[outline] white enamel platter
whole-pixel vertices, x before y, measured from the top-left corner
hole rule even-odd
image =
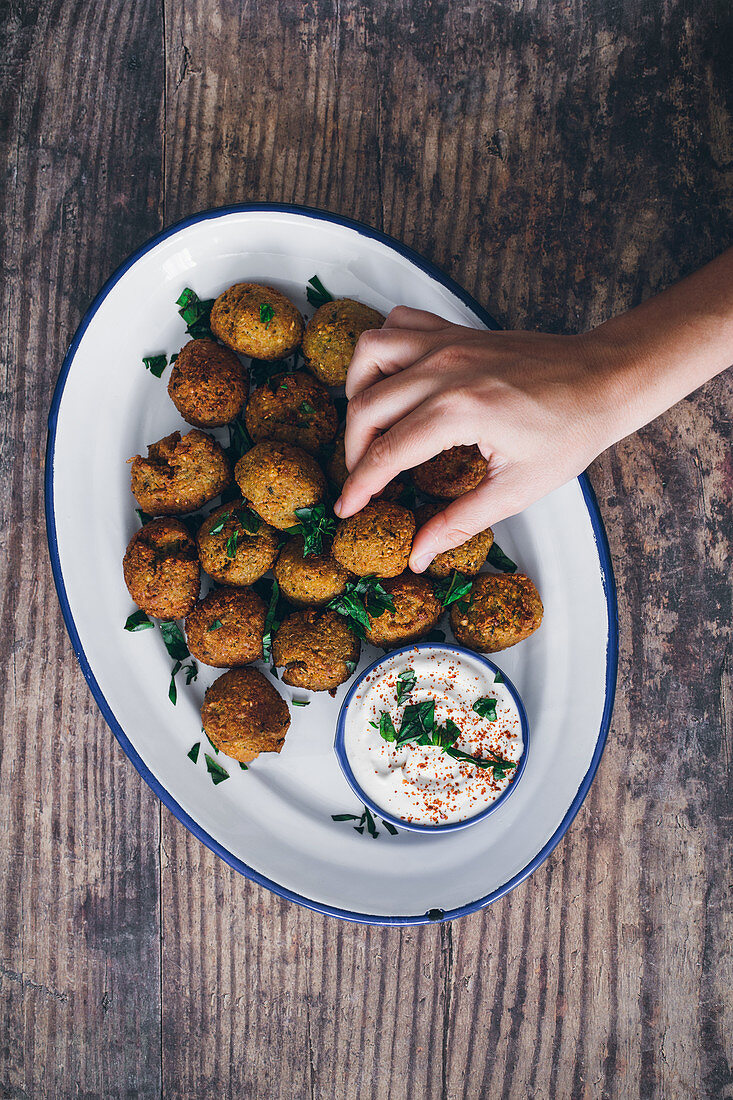
[[[168,371],[160,381],[142,367],[142,356],[180,349],[186,335],[174,303],[185,285],[211,298],[236,281],[262,281],[281,288],[309,316],[304,286],[315,273],[335,295],[354,297],[385,312],[402,302],[475,327],[497,327],[476,302],[430,264],[395,241],[359,224],[305,208],[257,205],[203,212],[165,231],[137,251],[105,284],[82,322],[64,362],[50,411],[46,474],[46,514],[51,560],[62,609],[77,657],[99,707],[127,755],[158,796],[193,833],[241,873],[290,900],[337,917],[374,924],[407,925],[458,917],[490,904],[525,879],[556,846],[576,814],[598,766],[610,722],[617,665],[617,610],[607,543],[592,491],[585,477],[572,482],[518,516],[496,526],[497,543],[536,581],[545,606],[545,620],[535,636],[496,657],[523,697],[532,735],[527,768],[513,796],[482,823],[440,836],[402,832],[392,837],[381,825],[376,840],[330,815],[362,811],[340,771],[333,749],[335,723],[347,684],[335,696],[313,693],[309,707],[292,708],[292,722],[282,754],[261,756],[246,772],[219,755],[231,778],[214,786],[201,755],[195,765],[186,754],[201,739],[199,709],[205,689],[219,673],[200,665],[199,680],[188,687],[180,679],[178,704],[172,707],[167,695],[171,664],[158,629],[128,634],[122,627],[133,607],[123,581],[121,563],[126,544],[138,525],[129,485],[128,458],[175,429],[188,430],[166,394]],[[379,652],[365,646],[360,667],[369,664]],[[305,696],[278,683],[283,696]]]

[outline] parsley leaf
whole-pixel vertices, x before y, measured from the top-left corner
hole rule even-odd
[[[210,315],[215,299],[201,300],[192,288],[185,288],[175,303],[179,308],[178,312],[186,324],[188,335],[195,339],[206,338],[214,339],[210,326]]]
[[[220,629],[224,626],[220,619],[216,619],[207,629],[207,632],[212,632]]]
[[[299,410],[304,416],[309,417],[313,416],[316,410],[309,402],[303,401],[300,406]]]
[[[212,757],[208,753],[204,753],[207,770],[215,786],[229,778],[229,772],[224,768]]]
[[[143,357],[142,361],[146,369],[150,371],[156,378],[161,378],[164,371],[167,365],[167,357],[164,353],[159,355]]]
[[[453,570],[448,578],[444,578],[438,581],[435,585],[435,591],[436,597],[440,600],[444,607],[449,606],[471,592],[473,581],[467,580],[463,574],[455,570]]]
[[[397,705],[401,705],[404,700],[408,697],[414,688],[416,683],[416,674],[413,668],[405,668],[399,675],[397,679]]]
[[[167,651],[171,658],[175,661],[182,661],[189,657],[189,651],[182,633],[178,624],[174,621],[165,621],[160,623],[160,628]]]
[[[451,719],[447,719],[445,725],[435,724],[435,700],[425,700],[420,703],[406,705],[399,731],[396,730],[388,712],[382,712],[380,716],[380,735],[387,741],[394,741],[397,749],[410,742],[420,745],[432,745],[440,748],[451,757],[462,762],[470,763],[482,769],[491,769],[495,779],[501,780],[513,769],[517,766],[515,762],[507,760],[494,753],[488,758],[478,758],[455,747],[455,743],[461,735],[461,730]]]
[[[497,714],[496,710],[497,700],[491,697],[481,697],[476,700],[471,709],[481,717],[486,719],[491,722],[497,721]]]
[[[331,511],[327,509],[326,504],[320,503],[311,507],[297,508],[293,511],[300,523],[287,529],[287,534],[302,534],[304,541],[303,556],[322,553],[324,540],[332,537],[336,529],[336,521]]]
[[[200,747],[200,741],[194,744],[187,754],[188,758],[192,760],[192,762],[196,763],[198,759]]]
[[[240,420],[235,420],[227,426],[229,433],[229,443],[225,450],[228,458],[232,466],[236,465],[237,461],[245,455],[253,446],[253,442],[246,429]]]
[[[501,549],[494,541],[489,551],[487,559],[488,563],[498,570],[508,573],[515,573],[517,570],[517,566]]]
[[[393,598],[384,588],[375,575],[369,575],[352,582],[348,582],[345,591],[331,600],[327,606],[349,620],[350,627],[359,638],[366,639],[370,626],[369,617],[376,618],[386,611],[395,612],[395,606]]]
[[[504,678],[500,670],[497,670],[494,680],[495,683],[505,683]]]
[[[124,629],[130,632],[136,632],[147,629],[154,628],[154,623],[148,617],[144,611],[138,610],[130,615],[125,622]]]
[[[275,309],[268,303],[261,303],[259,309],[259,318],[261,323],[264,324],[266,329],[268,329],[271,322],[275,315]]]
[[[333,296],[323,285],[317,275],[314,275],[308,282],[306,287],[307,299],[310,304],[317,308],[330,301],[334,300]]]

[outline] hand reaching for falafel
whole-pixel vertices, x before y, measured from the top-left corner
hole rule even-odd
[[[458,326],[430,313],[402,306],[392,310],[382,329],[365,332],[359,339],[347,376],[346,464],[350,472],[334,511],[343,518],[356,513],[402,471],[419,467],[413,477],[432,477],[431,495],[440,496],[438,463],[452,462],[451,476],[463,478],[462,494],[426,522],[415,537],[409,566],[416,572],[423,571],[435,555],[464,543],[468,538],[511,515],[578,475],[599,453],[656,416],[729,365],[733,330],[733,249],[654,299],[582,336],[561,336],[523,332],[490,332]]]

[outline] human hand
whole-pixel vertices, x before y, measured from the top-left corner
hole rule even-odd
[[[477,532],[517,512],[580,473],[619,434],[602,391],[608,348],[596,345],[590,336],[556,336],[523,332],[488,332],[452,324],[432,314],[399,306],[390,313],[383,328],[361,335],[347,376],[346,460],[350,473],[334,510],[342,518],[356,513],[395,476],[454,446],[477,444],[488,463],[488,472],[479,487],[454,501],[421,528],[414,541],[410,565],[415,572],[423,571],[436,554],[459,545]]]

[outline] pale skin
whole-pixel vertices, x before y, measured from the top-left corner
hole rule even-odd
[[[416,572],[423,571],[435,555],[460,544],[479,531],[517,513],[582,472],[604,449],[640,428],[733,363],[733,247],[702,269],[642,305],[576,337],[525,332],[488,332],[455,325],[435,315],[404,306],[393,309],[382,329],[361,335],[347,377],[346,463],[350,473],[334,510],[342,519],[359,511],[396,476],[450,447],[476,443],[488,462],[488,473],[479,487],[451,503],[416,533],[409,565]]]

